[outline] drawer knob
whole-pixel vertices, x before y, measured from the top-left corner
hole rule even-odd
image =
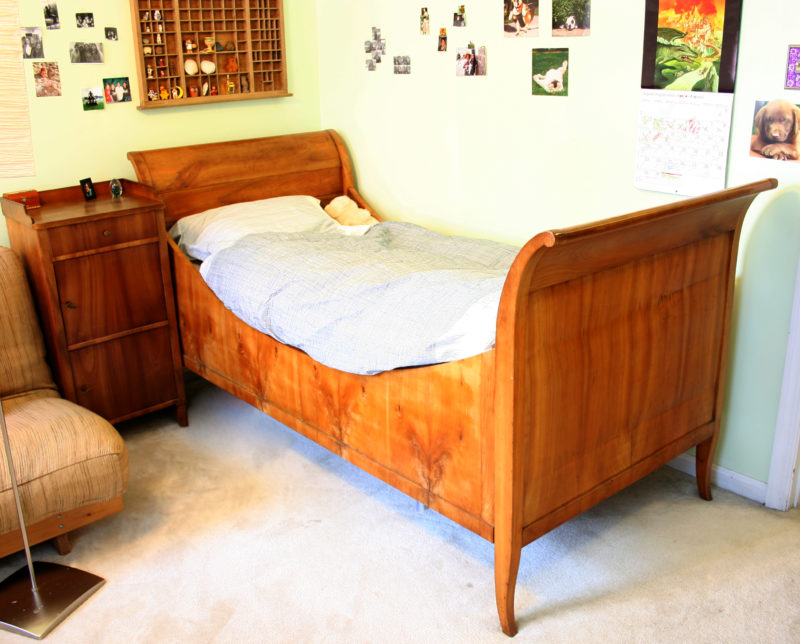
[[[66,301],[65,304],[66,308],[71,309],[76,309],[78,308],[77,305],[70,301]]]
[[[85,394],[90,392],[93,388],[92,386],[84,385],[83,384],[80,388],[80,392]]]
[[[104,236],[107,237],[111,235],[111,234],[110,230],[104,230],[103,233]]]

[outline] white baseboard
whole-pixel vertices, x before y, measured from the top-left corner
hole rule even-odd
[[[766,501],[767,488],[768,484],[716,465],[712,465],[711,484],[762,504]],[[696,475],[695,457],[689,454],[683,454],[666,464],[675,469],[693,476]]]

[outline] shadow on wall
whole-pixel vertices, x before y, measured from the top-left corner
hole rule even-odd
[[[746,241],[746,247],[740,247],[741,268],[736,286],[731,333],[731,350],[728,367],[723,423],[717,457],[717,464],[766,483],[768,477],[778,409],[800,251],[800,186],[792,186],[772,194],[756,213],[757,201],[748,216],[758,216]]]

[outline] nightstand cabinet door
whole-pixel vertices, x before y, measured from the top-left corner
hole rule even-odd
[[[167,399],[175,398],[177,394],[172,374],[173,368],[168,327],[163,326],[153,330],[129,335],[100,344],[95,344],[71,352],[71,364],[76,387],[76,402],[95,411],[106,418],[132,415],[138,410],[153,407]]]
[[[159,266],[159,246],[157,241],[146,245],[130,247],[111,252],[102,252],[77,258],[54,262],[60,304],[68,347],[90,340],[107,336],[162,321],[167,318],[161,271],[151,268]]]

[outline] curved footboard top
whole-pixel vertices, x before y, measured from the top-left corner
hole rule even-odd
[[[499,615],[506,634],[515,633],[513,599],[521,547],[633,482],[697,444],[700,495],[709,499],[710,466],[720,420],[738,242],[744,215],[757,194],[778,184],[771,179],[586,225],[543,233],[526,244],[512,267],[502,297],[498,319],[496,359],[495,507],[496,589]]]

